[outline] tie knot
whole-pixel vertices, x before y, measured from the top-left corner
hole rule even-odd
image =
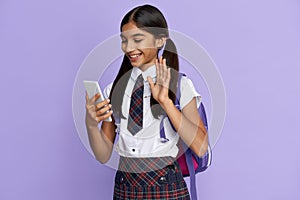
[[[137,77],[137,81],[141,82],[144,81],[142,74],[141,74]]]
[[[136,89],[142,86],[144,82],[144,80],[142,74],[140,74],[137,78],[135,85],[135,87]]]

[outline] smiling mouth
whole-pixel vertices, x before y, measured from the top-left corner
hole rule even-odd
[[[129,59],[133,61],[137,60],[142,54],[143,53],[138,53],[140,54],[132,54],[128,55]]]

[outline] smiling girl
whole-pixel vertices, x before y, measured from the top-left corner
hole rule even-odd
[[[86,95],[86,125],[90,144],[96,159],[105,164],[110,158],[117,133],[119,133],[119,138],[115,148],[120,156],[119,167],[115,177],[114,199],[191,199],[176,158],[179,154],[178,141],[180,137],[198,156],[204,155],[208,147],[207,134],[197,110],[201,101],[201,97],[195,89],[191,80],[186,77],[181,78],[181,86],[180,111],[174,106],[179,67],[177,51],[174,43],[169,37],[169,33],[167,23],[163,15],[157,8],[150,5],[143,5],[133,9],[125,15],[121,23],[121,47],[124,53],[123,61],[114,82],[106,87],[104,91],[105,100],[95,105],[95,101],[101,96],[98,94],[91,98]],[[163,142],[160,137],[160,123],[163,119],[165,130],[168,140]],[[102,121],[110,116],[114,118],[112,122]],[[167,115],[170,120],[164,119],[162,115]],[[99,131],[98,126],[99,122],[103,122]]]

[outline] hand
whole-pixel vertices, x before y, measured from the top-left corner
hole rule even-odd
[[[86,126],[90,128],[93,127],[97,127],[99,122],[100,122],[106,119],[112,115],[111,106],[109,99],[107,99],[97,104],[95,103],[98,98],[100,98],[100,93],[98,93],[93,97],[90,100],[87,93],[86,94]]]
[[[170,72],[171,68],[167,68],[166,63],[166,59],[163,59],[162,56],[160,58],[155,60],[157,79],[156,77],[156,82],[154,85],[153,80],[151,77],[147,77],[148,80],[150,85],[152,95],[154,99],[162,105],[168,101],[170,100],[168,93],[169,91],[169,86],[171,77],[171,73]]]

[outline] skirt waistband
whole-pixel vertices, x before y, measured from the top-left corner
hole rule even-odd
[[[153,157],[147,158],[125,157],[121,156],[120,158],[118,170],[121,171],[132,173],[143,173],[157,170],[162,169],[167,166],[176,164],[179,166],[175,158],[171,157]]]
[[[181,183],[184,181],[183,178],[179,165],[177,161],[174,161],[174,162],[167,165],[159,169],[153,170],[153,168],[146,167],[150,170],[149,171],[143,172],[130,172],[122,171],[118,170],[116,174],[115,181],[116,184],[121,185],[126,185],[132,187],[138,187],[142,186],[142,187],[146,186],[146,187],[150,186],[166,184]],[[153,159],[146,159],[147,161],[144,161],[144,163],[148,161],[154,161]],[[127,158],[126,161],[128,161]],[[153,163],[150,164],[153,165]],[[140,167],[139,170],[141,170]]]

